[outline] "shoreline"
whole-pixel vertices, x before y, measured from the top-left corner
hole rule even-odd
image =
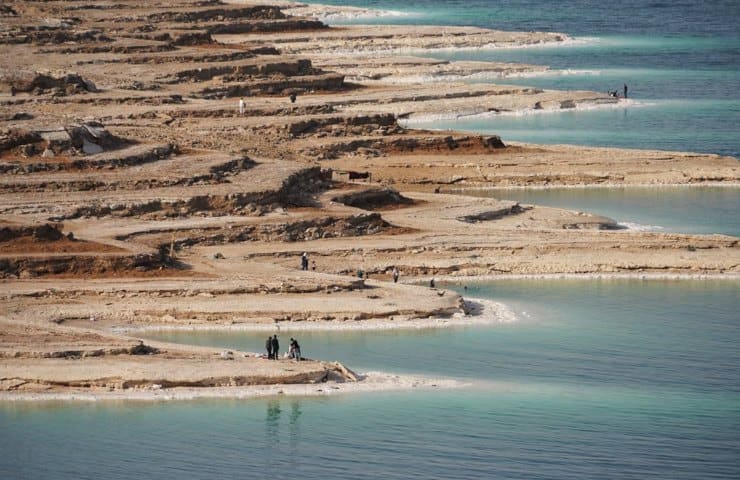
[[[553,274],[516,274],[486,275],[462,277],[440,275],[434,277],[436,281],[453,283],[468,282],[468,283],[519,280],[558,280],[562,279],[573,280],[602,280],[613,281],[636,280],[661,281],[740,281],[740,273],[729,272],[722,274],[696,274],[626,273],[593,273],[575,274],[571,273]]]
[[[602,110],[646,107],[650,105],[630,99],[620,99],[616,102],[609,100],[584,101],[577,103],[571,108],[554,107],[541,109],[524,107],[515,110],[494,112],[468,113],[430,114],[414,114],[401,120],[402,125],[411,128],[422,128],[438,131],[444,131],[449,129],[441,129],[420,125],[425,123],[449,120],[472,120],[502,117],[516,117],[536,115],[548,115],[573,112],[585,112]],[[576,147],[584,147],[584,145],[572,145]],[[616,147],[599,147],[603,148],[618,148]],[[472,134],[476,132],[466,131]]]
[[[321,321],[289,322],[270,324],[254,323],[210,325],[204,324],[173,325],[163,324],[154,324],[145,326],[123,327],[114,326],[107,330],[112,333],[130,335],[144,335],[149,332],[270,332],[275,333],[312,332],[400,331],[476,327],[510,323],[518,321],[515,314],[508,305],[499,301],[465,296],[466,308],[476,312],[467,314],[461,312],[449,317],[435,317],[394,320],[367,319],[359,321]],[[740,273],[731,272],[724,274],[660,274],[656,273],[640,274],[636,273],[574,274],[511,274],[464,276],[434,275],[438,290],[443,290],[450,285],[462,286],[466,285],[493,282],[520,281],[555,281],[564,280],[583,281],[592,280],[614,282],[636,281],[659,282],[675,281],[680,282],[740,282]],[[426,288],[427,278],[409,278],[402,284]]]
[[[731,189],[740,188],[740,182],[735,183],[727,182],[707,182],[705,183],[660,183],[652,184],[648,183],[640,184],[636,183],[632,184],[608,184],[602,183],[571,185],[537,185],[527,186],[523,185],[505,186],[479,187],[466,187],[458,189],[449,189],[448,192],[483,191],[510,190],[545,190],[568,189],[656,189],[687,188],[685,189],[698,188],[726,188]],[[564,144],[552,145],[555,146],[575,147],[578,145]],[[511,145],[516,145],[516,142],[510,142]],[[596,148],[611,148],[609,147],[593,147]],[[666,151],[666,153],[675,153],[670,151]]]
[[[56,402],[68,402],[83,403],[128,401],[135,402],[155,402],[221,399],[245,400],[272,397],[288,397],[292,396],[309,397],[325,397],[339,395],[413,390],[454,389],[465,388],[471,385],[471,381],[466,381],[444,378],[435,378],[419,375],[402,375],[380,372],[366,372],[358,382],[343,382],[329,381],[324,383],[306,384],[274,384],[232,387],[178,387],[170,389],[145,389],[119,390],[107,392],[82,392],[78,391],[64,392],[0,392],[0,404]]]
[[[151,332],[191,332],[208,331],[265,332],[283,333],[312,331],[372,331],[437,329],[482,326],[509,323],[516,321],[514,314],[506,304],[487,299],[465,298],[466,309],[475,313],[470,314],[456,313],[450,317],[432,317],[392,320],[370,319],[358,321],[314,321],[269,324],[193,325],[175,325],[157,324],[140,327],[113,327],[109,329],[114,333],[131,334]]]

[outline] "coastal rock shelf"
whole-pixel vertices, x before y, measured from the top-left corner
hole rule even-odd
[[[130,335],[146,329],[253,329],[269,332],[318,327],[355,328],[374,322],[395,326],[441,325],[453,318],[462,325],[473,313],[454,291],[427,287],[431,279],[511,275],[619,274],[735,277],[740,273],[738,238],[636,232],[621,228],[614,220],[594,214],[446,193],[498,186],[665,185],[740,184],[737,159],[704,154],[516,144],[497,136],[413,129],[423,119],[618,104],[620,100],[595,92],[546,90],[512,85],[517,75],[545,71],[546,67],[505,63],[439,61],[426,57],[436,49],[515,47],[568,42],[566,34],[502,32],[468,27],[355,26],[329,28],[320,18],[337,12],[337,7],[189,0],[159,3],[130,0],[90,3],[76,1],[32,2],[4,2],[0,46],[0,390],[12,392],[88,392],[234,388],[246,385],[355,380],[355,375],[344,366],[319,362],[268,362],[251,354],[145,342]],[[465,84],[471,77],[497,83]],[[393,268],[400,269],[400,282],[392,282]]]

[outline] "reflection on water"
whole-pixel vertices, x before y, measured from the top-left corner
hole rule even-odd
[[[272,400],[267,403],[266,430],[266,436],[268,440],[273,440],[279,443],[279,423],[281,411],[279,400]]]
[[[271,442],[277,445],[281,443],[281,434],[286,433],[281,430],[281,420],[284,416],[281,399],[269,399],[266,404],[265,431],[265,436],[267,443]],[[289,447],[291,451],[297,451],[301,438],[300,420],[302,413],[301,405],[299,400],[293,399],[290,404],[290,410],[286,412],[288,424]]]

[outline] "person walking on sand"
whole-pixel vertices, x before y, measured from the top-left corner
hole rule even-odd
[[[624,98],[627,98],[628,96],[628,87],[625,83],[623,87],[624,93]]]
[[[275,361],[279,359],[279,343],[277,335],[276,334],[271,338],[272,357]]]
[[[272,338],[268,336],[268,337],[265,343],[265,347],[267,351],[267,356],[268,360],[273,358],[272,342]]]
[[[400,275],[400,272],[397,267],[394,267],[392,273],[393,282],[396,283],[397,283]]]
[[[243,98],[240,98],[238,105],[239,109],[239,113],[240,115],[244,115],[245,113],[245,103]]]
[[[307,253],[308,252],[304,252],[301,257],[301,269],[304,271],[308,271],[309,261]]]

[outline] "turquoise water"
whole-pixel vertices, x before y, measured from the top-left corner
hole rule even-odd
[[[736,478],[740,473],[740,337],[737,311],[740,287],[736,282],[688,281],[529,281],[469,285],[467,294],[504,301],[515,311],[518,321],[490,326],[401,332],[319,333],[297,335],[309,356],[340,359],[355,367],[467,379],[472,385],[463,389],[316,397],[139,404],[135,402],[86,404],[0,405],[0,474],[5,478],[226,478],[254,478],[273,468],[275,478],[339,479],[346,478]],[[161,335],[167,339],[254,350],[261,349],[262,334]]]
[[[609,217],[630,228],[648,231],[699,234],[722,234],[740,237],[740,189],[732,187],[651,187],[598,188],[503,189],[465,190],[460,192],[468,195],[513,200],[526,204],[549,206],[593,213]]]
[[[618,2],[575,0],[554,4],[540,0],[411,1],[402,3],[382,1],[331,2],[399,11],[406,15],[353,20],[349,23],[383,23],[469,25],[519,31],[542,30],[563,32],[575,37],[576,42],[567,46],[518,49],[440,51],[425,54],[432,57],[454,60],[484,60],[528,63],[552,67],[552,73],[545,76],[501,79],[471,79],[467,81],[506,83],[550,89],[578,89],[602,92],[617,90],[621,93],[623,84],[628,84],[631,98],[636,104],[604,110],[552,113],[523,116],[490,116],[449,121],[430,121],[413,125],[425,128],[455,129],[498,134],[505,140],[706,152],[740,157],[740,135],[736,133],[740,118],[740,35],[736,20],[740,15],[740,1],[722,0],[709,3],[684,1],[652,2],[629,0]]]

